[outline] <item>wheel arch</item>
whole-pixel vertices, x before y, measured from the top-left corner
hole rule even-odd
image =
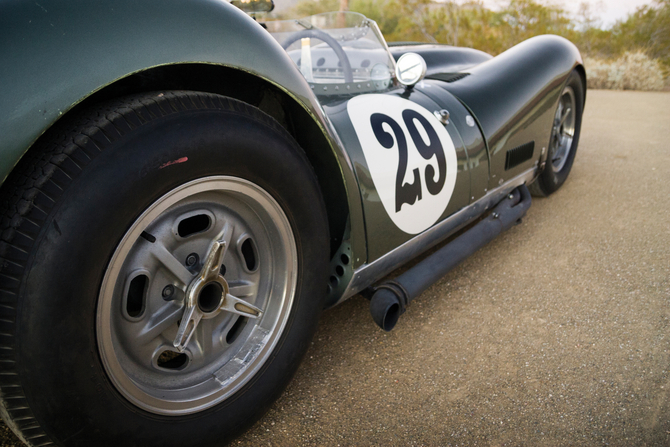
[[[335,152],[330,137],[319,122],[288,92],[274,84],[253,74],[232,67],[210,64],[174,64],[151,68],[128,76],[115,82],[88,96],[64,114],[52,127],[57,128],[62,119],[74,116],[99,103],[124,96],[152,91],[169,90],[187,90],[218,94],[238,100],[258,108],[278,121],[296,140],[307,156],[316,174],[327,209],[331,238],[331,255],[336,251],[342,241],[350,209],[345,173]],[[50,138],[51,131],[45,131],[32,146],[36,146],[41,140]],[[334,171],[341,175],[335,176]]]

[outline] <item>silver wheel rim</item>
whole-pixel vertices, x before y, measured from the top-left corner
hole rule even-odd
[[[135,405],[152,413],[170,415],[195,413],[217,404],[241,389],[262,367],[279,339],[289,316],[296,287],[297,255],[295,240],[288,219],[277,202],[259,186],[240,178],[217,176],[191,181],[171,191],[156,201],[136,220],[120,242],[105,273],[98,301],[96,324],[99,351],[106,371],[117,390]]]
[[[576,105],[574,92],[571,87],[566,86],[560,98],[553,123],[552,132],[550,143],[550,148],[551,165],[554,172],[558,172],[562,170],[568,159],[574,137],[575,129]]]

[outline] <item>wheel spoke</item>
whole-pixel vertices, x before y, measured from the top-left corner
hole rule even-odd
[[[564,156],[566,152],[566,147],[563,143],[563,141],[562,137],[561,137],[556,147],[557,150],[552,159],[552,162],[555,162],[561,160]]]
[[[170,327],[176,323],[183,314],[182,308],[170,303],[165,305],[157,312],[151,316],[138,333],[135,339],[140,346],[148,343],[157,337]]]
[[[567,107],[561,117],[559,124],[559,126],[562,126],[567,118],[571,112],[572,111],[570,107]]]
[[[220,234],[220,240],[224,242],[226,247],[230,247],[231,240],[234,232],[235,226],[230,222],[226,222]]]
[[[179,282],[178,287],[185,292],[187,287],[194,275],[160,243],[154,243],[150,252],[153,258],[160,262]]]
[[[258,284],[250,281],[240,280],[229,282],[229,290],[230,294],[236,297],[246,297],[255,296],[258,291]]]
[[[206,359],[207,353],[212,352],[213,347],[212,338],[212,320],[208,320],[202,319],[198,325],[197,330],[196,329],[190,341],[189,350],[192,356],[193,360]]]
[[[254,319],[262,317],[263,311],[259,308],[252,305],[245,301],[230,294],[227,294],[220,308],[222,310],[228,312],[233,313]]]

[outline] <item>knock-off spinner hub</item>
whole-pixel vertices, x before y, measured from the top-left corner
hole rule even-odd
[[[230,237],[231,228],[225,225],[221,232],[211,244],[200,272],[189,284],[187,288],[183,316],[179,324],[176,336],[173,345],[179,352],[183,352],[201,320],[215,317],[222,311],[230,312],[254,319],[261,318],[263,310],[237,297],[230,295],[228,282],[223,278],[220,272],[227,244],[225,237],[226,233]]]
[[[229,286],[226,280],[220,275],[214,278],[210,278],[206,281],[201,280],[201,278],[196,277],[190,286],[187,292],[187,297],[193,304],[198,306],[199,310],[203,313],[203,318],[212,318],[220,313],[222,303],[229,291]]]

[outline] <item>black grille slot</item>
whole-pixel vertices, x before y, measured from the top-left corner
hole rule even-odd
[[[450,83],[457,81],[464,78],[470,74],[468,73],[434,73],[436,74],[427,75],[426,78],[429,79],[435,79],[444,81]]]
[[[506,171],[519,165],[533,157],[534,147],[534,141],[526,143],[515,148],[511,149],[507,151],[506,156],[505,169]]]

